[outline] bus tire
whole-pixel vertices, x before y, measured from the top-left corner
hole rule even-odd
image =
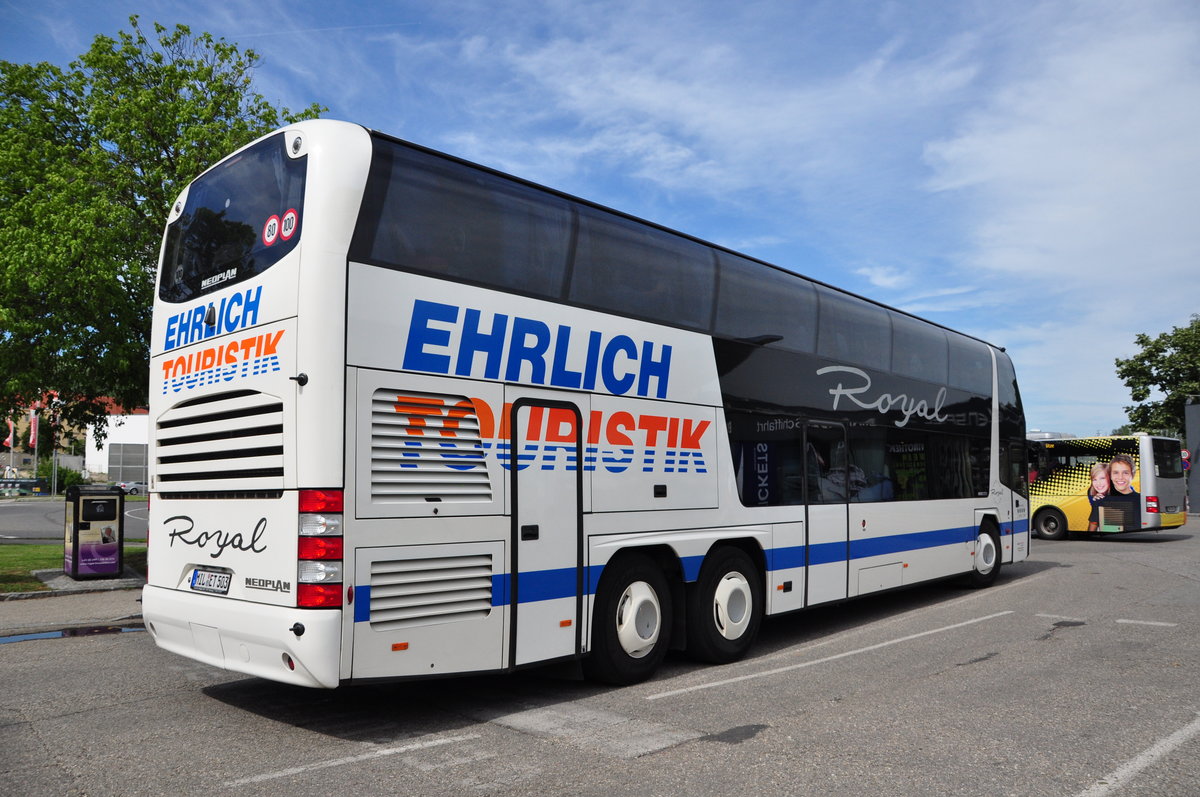
[[[643,681],[653,675],[664,658],[670,643],[672,610],[669,586],[663,573],[651,560],[643,556],[623,557],[606,566],[600,580],[593,609],[591,651],[583,661],[584,674],[590,679],[617,685],[628,685]]]
[[[1034,528],[1039,538],[1049,540],[1061,540],[1067,537],[1068,529],[1065,517],[1058,509],[1048,508],[1038,512],[1034,520]]]
[[[748,652],[757,634],[764,611],[764,593],[761,574],[749,555],[739,548],[723,546],[712,551],[706,558],[696,583],[690,586],[687,610],[687,648],[690,656],[702,661],[721,664],[739,660]]]
[[[993,525],[985,522],[980,528],[975,544],[974,563],[973,569],[968,575],[968,582],[971,587],[978,588],[988,587],[995,582],[1001,569],[1002,561],[1000,538],[998,533]]]

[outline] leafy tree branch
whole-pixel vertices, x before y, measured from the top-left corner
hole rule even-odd
[[[148,38],[135,15],[118,37],[97,36],[88,50],[64,69],[50,63],[20,64],[0,60],[0,413],[15,414],[53,391],[60,398],[63,421],[78,426],[94,426],[102,437],[110,399],[129,409],[146,403],[151,305],[159,246],[170,203],[189,181],[229,152],[284,124],[318,116],[327,109],[315,104],[297,112],[275,107],[253,90],[252,74],[260,59],[256,53],[180,25],[170,29],[157,23]]]

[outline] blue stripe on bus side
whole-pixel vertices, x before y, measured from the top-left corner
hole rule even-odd
[[[771,571],[796,568],[805,566],[805,546],[791,546],[776,548],[765,552],[767,560],[767,570]]]
[[[850,541],[851,560],[902,552],[932,548],[971,541],[975,538],[976,532],[975,527],[963,527],[864,539]]]
[[[1029,529],[1029,521],[1027,517],[1026,519],[1016,520],[1009,523],[1001,524],[1007,528],[1007,531],[1001,533],[1006,533],[1010,535],[1028,533]]]
[[[974,527],[953,528],[849,541],[849,560],[934,548],[971,541],[977,531]],[[766,551],[767,570],[772,571],[797,568],[805,566],[806,548],[808,565],[818,565],[846,561],[847,542],[840,541],[806,546],[787,546]],[[575,596],[575,567],[549,570],[520,572],[521,587],[520,604]],[[503,606],[511,603],[511,574],[499,574],[492,577],[492,606]],[[370,616],[370,587],[355,585],[354,622],[367,622]],[[685,581],[692,582],[698,578],[703,556],[681,557]],[[586,595],[595,594],[603,568],[602,564],[585,568],[584,579]],[[1002,524],[1001,534],[1027,533],[1029,525],[1028,519]]]
[[[371,589],[369,585],[358,586],[356,585],[354,589],[354,623],[370,621],[370,595]]]

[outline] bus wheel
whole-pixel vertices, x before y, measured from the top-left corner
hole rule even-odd
[[[974,568],[968,576],[970,586],[978,588],[990,586],[998,577],[1001,567],[1001,551],[999,535],[991,524],[986,524],[981,527],[975,543]]]
[[[750,648],[758,631],[764,611],[763,589],[761,575],[748,554],[735,547],[722,547],[713,551],[706,559],[696,583],[690,587],[687,611],[687,641],[689,655],[700,660],[715,663],[728,663],[742,658]]]
[[[633,684],[649,678],[656,670],[665,656],[670,640],[671,605],[668,585],[662,571],[649,559],[639,556],[620,560],[606,566],[599,585],[592,618],[592,642],[590,654],[583,662],[585,674],[591,679],[619,685]]]
[[[1044,509],[1037,514],[1034,521],[1034,527],[1039,538],[1050,540],[1063,540],[1067,535],[1067,524],[1064,516],[1058,509]]]

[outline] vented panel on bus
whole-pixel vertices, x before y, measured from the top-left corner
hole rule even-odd
[[[486,616],[491,610],[493,565],[492,556],[487,554],[473,554],[370,562],[370,625],[373,630],[386,630],[475,619]]]
[[[284,478],[283,405],[278,397],[246,390],[218,394],[185,402],[165,412],[156,422],[156,489],[161,493],[244,493],[282,490]]]
[[[493,497],[483,442],[480,436],[480,422],[472,402],[465,397],[379,388],[373,392],[371,410],[371,501],[384,503],[491,502]]]

